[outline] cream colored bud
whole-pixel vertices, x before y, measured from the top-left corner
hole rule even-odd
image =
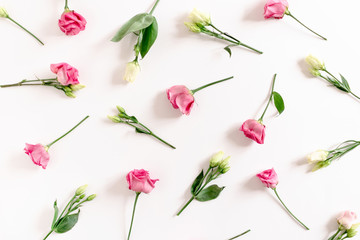
[[[70,85],[71,90],[73,91],[77,91],[86,87],[85,85],[80,84],[76,84],[74,85]]]
[[[5,8],[1,7],[0,8],[0,17],[7,18],[9,16]]]
[[[319,71],[320,70],[318,70],[311,68],[309,70],[312,75],[316,77],[321,75]]]
[[[224,159],[220,162],[219,167],[221,169],[226,169],[224,168],[228,167],[230,157],[231,158],[229,155],[228,157]]]
[[[194,8],[190,14],[189,13],[189,18],[193,23],[205,26],[207,26],[211,24],[211,19],[209,14],[201,12]]]
[[[125,109],[124,108],[120,106],[116,106],[119,112],[124,114],[125,113]]]
[[[308,155],[307,156],[308,163],[316,163],[320,161],[325,161],[327,158],[329,154],[329,152],[324,150],[318,150]]]
[[[184,23],[186,27],[188,27],[189,30],[196,33],[200,33],[201,31],[200,27],[194,23],[188,22],[186,22]]]
[[[310,54],[310,55],[307,56],[305,60],[306,60],[306,62],[310,65],[312,69],[317,70],[325,70],[325,66],[323,62],[322,62],[318,59]]]
[[[71,92],[67,91],[64,93],[69,97],[76,98],[76,95]]]
[[[81,186],[76,190],[75,195],[79,196],[80,195],[85,194],[83,193],[87,190],[85,189],[89,186],[86,184],[82,186]]]
[[[210,167],[213,168],[219,166],[219,165],[223,158],[224,154],[224,152],[222,151],[217,152],[219,153],[214,154],[210,160]]]
[[[125,72],[124,79],[125,80],[129,82],[134,82],[137,76],[140,71],[140,67],[137,61],[133,61],[128,63],[127,63]]]
[[[97,195],[95,194],[93,194],[89,196],[86,200],[87,201],[91,201],[96,198]]]
[[[108,115],[107,117],[112,121],[115,123],[120,123],[121,121],[121,119],[117,116],[112,116]]]

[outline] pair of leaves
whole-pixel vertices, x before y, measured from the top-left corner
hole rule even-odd
[[[191,193],[194,197],[201,186],[202,183],[204,179],[204,176],[203,169],[198,176],[196,178],[193,183],[191,187]]]
[[[274,103],[275,106],[279,113],[279,116],[285,109],[285,107],[284,102],[282,97],[278,92],[274,91],[273,91],[272,95]]]
[[[53,230],[57,233],[64,233],[70,230],[75,226],[78,221],[80,210],[75,214],[68,215],[58,220],[57,221],[59,210],[57,206],[57,201],[55,201],[54,204],[54,216],[51,228]],[[75,208],[72,210],[76,210]]]
[[[212,200],[217,198],[222,190],[225,188],[223,187],[219,187],[216,185],[212,185],[198,192],[199,190],[200,189],[205,177],[203,171],[203,169],[198,176],[196,178],[193,183],[191,187],[191,193],[195,198],[197,200],[202,202]]]
[[[130,33],[139,33],[139,51],[143,59],[154,43],[157,37],[158,33],[158,26],[156,18],[150,14],[146,13],[142,13],[136,15],[129,20],[123,25],[112,39],[113,42],[118,42],[124,38],[124,37]]]

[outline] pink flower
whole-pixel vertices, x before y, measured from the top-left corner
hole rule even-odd
[[[264,143],[265,133],[265,125],[264,125],[258,121],[253,119],[249,119],[244,122],[239,130],[244,132],[244,135],[249,138],[255,141],[260,144],[262,144]]]
[[[264,7],[264,18],[267,19],[269,18],[282,19],[284,15],[287,10],[289,5],[287,1],[288,0],[268,0]]]
[[[46,169],[50,157],[49,154],[43,145],[39,144],[34,145],[26,143],[26,147],[24,149],[26,154],[28,154],[35,165],[42,166],[43,169]]]
[[[149,193],[154,189],[156,181],[159,181],[159,179],[151,179],[149,175],[149,172],[143,169],[138,170],[134,168],[134,170],[129,172],[126,177],[127,181],[129,185],[129,189],[134,191],[137,192]]]
[[[262,182],[266,187],[274,189],[277,185],[279,181],[278,178],[278,177],[274,169],[273,168],[264,171],[256,175]]]
[[[81,31],[85,30],[85,27],[87,23],[84,17],[74,11],[65,11],[61,16],[61,17],[58,22],[58,24],[62,32],[63,32],[67,35],[76,35]]]
[[[351,228],[353,224],[359,223],[359,221],[357,221],[357,216],[355,212],[347,211],[346,211],[342,213],[341,214],[337,219],[338,223],[343,227],[346,229],[350,229]]]
[[[56,64],[51,64],[50,67],[51,71],[56,74],[57,74],[57,79],[61,84],[65,86],[68,85],[74,85],[79,84],[78,77],[78,70],[70,65],[66,63],[60,63]]]
[[[180,109],[180,111],[184,114],[189,115],[191,111],[194,102],[194,98],[192,93],[186,86],[182,85],[176,85],[167,90],[167,96],[171,103],[175,109]]]

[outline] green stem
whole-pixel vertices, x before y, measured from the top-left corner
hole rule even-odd
[[[328,40],[327,39],[314,31],[305,25],[301,22],[287,10],[286,10],[285,14],[290,16],[291,17],[299,23],[304,27],[310,31],[324,40]]]
[[[261,122],[263,121],[263,118],[268,108],[272,98],[274,89],[275,82],[277,74],[274,74],[273,80],[272,83],[271,93],[267,104],[265,109],[263,113],[258,121]]]
[[[360,97],[356,95],[351,91],[349,93],[355,97],[360,100]]]
[[[337,236],[340,232],[342,230],[338,229],[336,233],[329,238],[328,240],[333,240],[336,238],[334,237],[338,237]]]
[[[297,220],[305,229],[309,230],[309,228],[304,224],[294,215],[293,214],[287,207],[281,199],[277,192],[276,188],[273,188],[274,191],[277,197],[283,206],[293,218]]]
[[[76,128],[90,116],[87,116],[83,119],[71,129],[63,135],[54,141],[47,145],[48,148],[61,139],[67,135],[71,132]]]
[[[9,16],[7,16],[8,19],[17,25],[33,37],[40,43],[43,45],[45,44],[32,33],[17,22]]]
[[[250,229],[236,236],[229,239],[230,240],[232,240],[244,235],[252,230],[250,230]]]
[[[339,82],[340,82],[335,76],[326,69],[323,70],[323,71],[330,75],[332,77]]]
[[[127,240],[131,239],[130,238],[132,228],[135,212],[136,206],[138,199],[139,196],[141,192],[136,192],[135,202],[134,203],[132,215],[131,223],[129,231]]]
[[[150,133],[148,134],[154,137],[164,143],[170,147],[174,149],[176,149],[176,147],[175,147],[164,140],[156,135],[148,128],[146,126],[139,122],[138,124],[144,128]]]
[[[65,0],[65,5],[64,9],[67,10],[69,10],[68,4],[68,0]]]
[[[183,207],[177,214],[178,217],[184,210],[195,198],[193,195],[190,199]]]
[[[58,82],[57,81],[57,78],[54,78],[50,79],[44,79],[28,80],[23,80],[17,83],[13,84],[0,85],[1,88],[11,87],[18,86],[24,86],[29,85],[27,86],[40,85],[45,85],[45,83],[49,83],[49,84]],[[42,83],[34,84],[27,84],[32,82],[40,82]]]
[[[221,80],[210,83],[200,87],[193,90],[191,90],[192,94],[194,94],[199,91],[205,88],[215,84],[229,80],[233,78],[233,76],[226,78]]]
[[[47,239],[51,234],[54,230],[51,230],[45,237],[43,240]]]
[[[160,0],[157,0],[150,12],[149,14],[152,14],[157,6]]]

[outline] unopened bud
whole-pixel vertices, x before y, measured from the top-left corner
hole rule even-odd
[[[80,84],[76,84],[74,85],[70,85],[71,90],[73,91],[77,91],[86,87],[85,85]]]
[[[213,168],[219,166],[220,163],[223,158],[224,154],[224,152],[222,151],[217,152],[219,153],[214,154],[210,160],[210,167]]]
[[[76,95],[71,92],[65,91],[65,94],[69,97],[76,98]]]
[[[221,169],[226,169],[224,168],[228,167],[230,156],[228,156],[228,157],[221,161],[219,167]]]
[[[85,194],[83,193],[87,190],[85,189],[89,186],[86,184],[82,186],[81,186],[76,190],[75,195],[79,196],[80,195]]]
[[[308,55],[305,60],[309,64],[312,69],[317,70],[325,70],[325,65],[320,60],[313,56],[312,55]]]
[[[115,123],[120,123],[121,121],[121,119],[117,116],[112,116],[108,115],[107,117],[112,121]]]
[[[220,170],[221,173],[224,174],[230,170],[230,166],[228,166]]]
[[[189,22],[184,22],[185,26],[191,31],[195,33],[200,33],[201,31],[201,29],[197,24]]]
[[[0,8],[0,17],[7,18],[9,16],[5,8],[1,7]]]
[[[82,194],[79,198],[79,199],[83,199],[85,196],[85,194]]]
[[[347,236],[345,237],[350,238],[354,237],[357,233],[358,232],[354,229],[350,229],[346,231],[347,235]]]
[[[117,106],[118,111],[121,113],[125,114],[126,113],[124,108],[120,106]]]
[[[331,162],[326,160],[327,161],[321,161],[316,163],[316,164],[312,170],[313,172],[322,168],[329,166]]]
[[[96,198],[96,194],[93,194],[89,196],[86,200],[87,201],[91,201]]]

